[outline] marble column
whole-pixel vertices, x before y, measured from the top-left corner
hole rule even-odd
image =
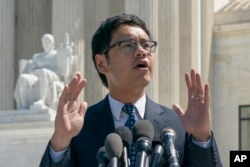
[[[199,24],[198,26],[199,20],[199,5],[198,0],[180,0],[179,7],[179,12],[180,16],[179,25],[180,36],[179,45],[180,50],[179,51],[179,63],[180,95],[180,105],[184,108],[186,108],[187,104],[187,90],[184,76],[185,72],[189,72],[191,68],[193,68],[197,71],[200,72],[199,65],[200,61],[199,48],[200,50],[199,41]]]
[[[54,36],[57,43],[57,47],[59,47],[60,43],[64,41],[64,37],[65,33],[69,34],[70,41],[74,42],[74,53],[77,54],[81,54],[81,56],[83,56],[84,50],[84,41],[83,37],[84,29],[84,2],[81,0],[71,0],[73,1],[65,0],[53,0],[52,5],[52,33]]]
[[[179,103],[179,74],[179,0],[173,1],[160,1],[158,5],[158,41],[159,45],[158,49],[158,68],[158,79],[159,95],[158,93],[159,99],[159,103],[166,105],[170,107],[174,103]]]
[[[61,43],[64,41],[65,33],[69,33],[69,42],[73,42],[73,55],[75,56],[75,60],[76,60],[71,70],[74,71],[71,77],[70,77],[64,82],[69,83],[75,73],[78,71],[84,76],[84,57],[85,55],[84,50],[85,46],[84,33],[84,26],[85,22],[84,15],[84,1],[80,0],[71,0],[73,1],[65,0],[53,0],[52,3],[52,33],[55,38],[56,44],[56,48],[59,48]],[[83,95],[80,95],[80,98],[83,99]]]
[[[20,1],[16,1],[16,56],[16,61],[17,66],[20,59],[30,59],[35,53],[43,51],[42,47],[41,38],[43,34],[47,33],[51,33],[51,2],[49,1],[41,1],[27,0],[24,0]],[[17,73],[18,75],[18,71],[17,69]]]
[[[232,147],[232,146],[235,142],[233,138],[235,137],[230,137],[230,134],[235,132],[232,128],[228,128],[228,126],[234,126],[234,120],[232,123],[230,117],[232,114],[230,110],[228,110],[228,97],[230,93],[229,91],[228,93],[228,82],[230,82],[228,78],[228,70],[228,65],[231,61],[231,57],[227,55],[216,55],[214,56],[213,77],[213,81],[211,86],[212,88],[213,100],[211,110],[215,112],[212,113],[212,118],[214,125],[212,128],[217,141],[218,147],[221,153],[221,161],[227,164],[223,164],[227,166],[229,161],[227,155],[224,155],[229,151],[228,147]],[[235,136],[237,135],[232,135]]]
[[[200,35],[201,45],[201,51],[200,55],[201,59],[201,70],[202,78],[203,82],[207,82],[211,81],[208,79],[213,76],[209,76],[210,72],[211,56],[212,39],[213,19],[213,11],[214,1],[208,0],[200,0],[200,10],[201,16],[200,20],[201,22],[201,31]]]
[[[96,0],[93,0],[89,1],[84,1],[84,10],[83,8],[84,16],[84,30],[85,48],[86,48],[84,54],[85,62],[84,64],[85,76],[87,79],[87,83],[86,88],[84,92],[84,96],[89,105],[93,104],[99,101],[104,98],[107,93],[107,90],[103,85],[99,77],[94,65],[92,58],[92,53],[91,46],[92,36],[99,26],[101,22],[111,15],[115,14],[114,13],[111,8],[110,6],[111,4],[109,0],[101,0],[103,1]],[[119,10],[120,7],[115,10]],[[96,13],[95,10],[99,10]],[[116,5],[120,5],[119,3]]]
[[[1,27],[0,32],[1,36],[0,41],[0,74],[1,78],[0,83],[0,95],[1,93],[0,100],[0,111],[2,110],[6,110],[13,109],[14,105],[13,95],[14,93],[15,71],[15,28],[15,1],[13,0],[0,0],[0,17]]]

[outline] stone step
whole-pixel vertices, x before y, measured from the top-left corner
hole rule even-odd
[[[17,144],[26,143],[35,143],[39,141],[44,141],[44,139],[48,140],[51,136],[54,130],[54,122],[50,121],[46,121],[48,122],[34,122],[18,123],[0,124],[0,144],[3,145],[7,143]]]
[[[32,129],[39,129],[37,130],[41,129],[46,128],[44,129],[49,128],[53,128],[54,126],[54,122],[52,121],[40,121],[38,122],[23,122],[19,123],[15,122],[16,123],[10,123],[0,124],[0,130],[1,132],[5,131],[16,130],[20,130],[25,129],[23,130]]]
[[[45,142],[47,143],[51,137],[53,133],[53,128],[43,128],[39,129],[18,129],[5,131],[1,131],[0,136],[0,147],[6,145],[15,145],[28,144]]]
[[[35,110],[34,109],[30,110],[17,110],[1,111],[0,114],[0,125],[3,124],[14,123],[29,122],[33,122],[50,121],[54,121],[56,113],[56,111],[51,109],[39,109]]]

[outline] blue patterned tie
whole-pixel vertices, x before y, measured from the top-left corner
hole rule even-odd
[[[132,104],[127,104],[123,106],[122,111],[128,114],[129,115],[127,120],[125,124],[125,126],[127,126],[131,131],[134,126],[135,122],[134,111],[133,113],[134,105]],[[129,151],[130,149],[130,167],[134,167],[135,165],[136,156],[135,151],[134,143],[133,142],[130,146]]]

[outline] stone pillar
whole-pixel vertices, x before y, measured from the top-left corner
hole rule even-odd
[[[0,83],[0,95],[1,93],[0,100],[0,111],[2,110],[6,110],[13,109],[14,107],[14,103],[13,96],[14,92],[15,72],[15,55],[14,57],[15,51],[15,28],[14,30],[15,24],[15,1],[13,0],[0,0],[0,19],[1,25],[0,32],[1,36],[0,41],[0,74],[1,78]]]
[[[81,0],[71,0],[73,1],[65,0],[53,0],[52,3],[52,33],[55,39],[56,43],[56,49],[60,48],[60,44],[64,41],[65,33],[69,33],[69,42],[73,42],[73,54],[75,57],[76,62],[73,68],[71,69],[74,71],[71,77],[67,80],[65,82],[69,83],[76,71],[82,72],[81,73],[83,77],[84,75],[84,55],[85,57],[84,51],[84,47],[85,43],[84,38],[84,22],[85,24],[84,15],[84,2]],[[82,94],[81,97],[82,99]]]
[[[158,40],[161,35],[161,34],[157,33],[159,32],[159,25],[160,19],[158,19],[161,14],[158,10],[160,5],[159,1],[153,1],[152,5],[151,3],[151,7],[152,13],[150,14],[151,16],[151,20],[149,25],[148,25],[152,34],[154,40],[158,42],[158,47],[157,45],[156,51],[153,56],[154,56],[154,69],[153,76],[151,82],[147,88],[147,93],[151,98],[157,102],[161,101],[159,100],[160,96],[159,95],[161,91],[160,92],[159,85],[159,71],[160,73],[159,66],[159,59],[161,54],[159,54],[159,46],[160,44]]]
[[[94,65],[92,58],[92,53],[91,46],[92,36],[99,26],[101,22],[111,15],[110,14],[110,13],[114,14],[111,9],[110,5],[109,0],[101,0],[103,1],[96,0],[93,0],[89,1],[85,1],[84,4],[84,10],[83,8],[84,16],[84,30],[85,48],[84,58],[85,58],[84,68],[85,72],[85,76],[87,79],[87,83],[84,95],[85,100],[87,101],[89,105],[93,104],[101,100],[107,94],[107,90],[103,85],[99,77]],[[97,8],[98,12],[93,13],[93,9],[96,10],[96,5],[100,6],[102,7]],[[119,10],[119,6],[118,8],[115,10]]]
[[[203,83],[209,83],[210,87],[210,92],[211,96],[210,105],[212,109],[213,102],[212,99],[212,89],[211,89],[213,74],[213,69],[211,64],[212,56],[212,49],[213,21],[213,6],[214,2],[210,0],[200,0],[201,2],[201,11],[201,35],[200,40],[201,38],[201,51],[200,55],[201,59],[201,76]],[[218,112],[215,110],[211,109],[211,115],[213,116],[214,112]],[[216,120],[212,119],[211,123],[213,127],[213,125],[215,121]]]
[[[200,0],[201,6],[200,10],[201,14],[201,34],[200,38],[201,40],[201,51],[200,55],[201,57],[201,70],[202,78],[203,82],[209,82],[209,77],[210,71],[211,53],[212,40],[213,18],[213,7],[214,1],[208,0]]]
[[[180,58],[179,59],[179,68],[180,72],[179,76],[180,82],[180,105],[185,109],[187,105],[187,90],[184,76],[185,72],[189,72],[191,68],[193,68],[198,71],[200,71],[199,66],[200,61],[199,52],[200,47],[198,41],[199,43],[199,29],[198,24],[199,14],[198,9],[199,11],[199,6],[198,0],[180,0],[179,7],[179,12],[180,16],[179,25],[180,36],[179,45],[180,50],[179,51]]]
[[[53,6],[52,13],[52,33],[57,43],[57,47],[59,47],[60,43],[63,42],[65,33],[69,34],[70,41],[74,42],[74,50],[75,54],[81,54],[82,57],[84,53],[84,41],[83,37],[84,29],[84,21],[85,23],[84,16],[84,10],[83,12],[84,5],[83,1],[79,0],[75,0],[71,1],[67,0],[53,0],[52,5]]]
[[[18,61],[21,59],[30,59],[35,53],[43,51],[42,47],[41,38],[43,34],[47,33],[51,33],[51,1],[41,1],[27,0],[23,0],[21,1],[16,1],[16,36],[16,58],[17,68],[18,66]],[[17,69],[17,73],[18,75],[18,71]]]
[[[228,159],[228,155],[224,155],[229,152],[224,150],[229,147],[232,143],[236,143],[229,140],[226,139],[231,139],[230,134],[234,131],[230,128],[228,128],[232,122],[230,124],[230,118],[226,119],[229,115],[233,115],[227,110],[228,108],[228,98],[229,94],[228,89],[228,82],[230,82],[228,79],[228,69],[228,65],[232,58],[226,55],[215,55],[214,57],[213,78],[212,89],[213,99],[213,104],[211,108],[213,112],[212,118],[214,125],[213,131],[220,151],[222,153],[221,158],[222,162],[227,163],[228,165],[229,160]],[[226,158],[228,161],[225,161]],[[224,164],[224,165],[229,166],[225,164]],[[226,135],[229,134],[229,136]]]
[[[179,6],[179,1],[175,0],[176,1],[160,1],[158,5],[158,16],[159,20],[158,21],[158,44],[159,42],[158,51],[159,55],[155,55],[158,57],[158,66],[154,67],[158,69],[158,79],[159,95],[158,93],[160,103],[171,107],[172,103],[179,103],[179,63]]]

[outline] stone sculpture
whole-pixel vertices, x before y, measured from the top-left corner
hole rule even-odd
[[[64,41],[59,49],[55,51],[54,44],[54,37],[50,34],[44,34],[41,39],[44,51],[40,53],[35,53],[31,60],[20,60],[21,67],[22,71],[17,81],[15,90],[14,95],[15,100],[17,109],[28,109],[32,108],[39,109],[50,108],[55,109],[57,106],[57,102],[60,95],[64,87],[65,82],[69,79],[73,72],[72,69],[74,61],[73,50],[72,48],[73,44],[69,42],[69,36],[66,32]]]

